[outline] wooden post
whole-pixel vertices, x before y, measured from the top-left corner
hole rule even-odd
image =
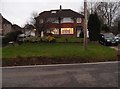
[[[61,17],[58,18],[59,22],[59,37],[61,37]]]
[[[84,0],[84,17],[85,15],[84,20],[84,48],[86,51],[87,47],[87,0]]]
[[[117,57],[117,61],[119,61],[120,59],[120,44],[118,44],[118,50]]]

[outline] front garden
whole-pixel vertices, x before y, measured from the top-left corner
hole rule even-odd
[[[27,65],[46,64],[50,64],[67,63],[77,63],[90,62],[94,62],[113,61],[117,60],[117,51],[108,47],[103,46],[96,43],[89,43],[88,49],[86,50],[84,50],[83,45],[82,43],[72,43],[66,42],[64,43],[24,43],[21,45],[16,44],[13,46],[14,45],[9,45],[5,47],[3,47],[2,52],[2,60],[3,66],[23,65]]]

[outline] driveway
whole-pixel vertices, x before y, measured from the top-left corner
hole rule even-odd
[[[112,46],[109,48],[116,49],[114,50],[119,51],[120,49],[119,50],[118,46]]]
[[[77,64],[59,65],[55,65],[41,66],[37,66],[31,67],[33,66],[19,67],[13,67],[3,68],[3,78],[2,76],[3,82],[3,87],[118,87],[118,62],[110,62],[108,63],[102,63],[84,64]]]

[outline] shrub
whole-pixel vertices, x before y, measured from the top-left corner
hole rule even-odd
[[[2,38],[2,45],[5,45],[9,43],[7,42],[14,41],[16,42],[17,38],[18,35],[22,33],[21,31],[13,31],[15,32],[11,32],[6,35],[6,36]]]
[[[24,41],[27,42],[41,42],[41,37],[26,37]]]
[[[49,43],[53,42],[57,42],[56,41],[55,37],[51,36],[45,36],[47,37],[43,37],[42,40],[44,42],[51,42]]]
[[[53,36],[53,34],[51,33],[45,33],[45,36]]]
[[[47,36],[47,41],[50,42],[56,42],[56,39],[52,36]]]

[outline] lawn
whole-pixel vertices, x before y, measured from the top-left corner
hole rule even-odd
[[[17,44],[14,46],[10,45],[5,47],[3,47],[2,52],[2,57],[4,58],[8,58],[25,57],[37,56],[46,57],[70,57],[71,59],[71,57],[75,58],[73,57],[89,58],[104,59],[108,59],[115,58],[117,54],[117,52],[115,50],[108,47],[107,47],[97,44],[90,43],[87,50],[84,50],[83,45],[79,43],[25,43],[21,45],[17,45]]]
[[[93,43],[89,43],[88,49],[86,50],[84,50],[84,48],[82,44],[80,43],[25,43],[21,45],[16,44],[15,46],[9,45],[5,47],[3,47],[2,52],[2,66],[14,66],[19,65],[17,66],[26,65],[30,65],[51,64],[70,63],[78,63],[95,62],[112,61],[116,61],[117,57],[117,51],[108,47],[103,46],[98,44]]]
[[[80,43],[84,40],[82,38],[70,37],[59,37],[61,38],[56,38],[56,41],[59,42],[66,42],[66,38],[67,40],[67,42],[74,42],[78,43],[76,42]]]

